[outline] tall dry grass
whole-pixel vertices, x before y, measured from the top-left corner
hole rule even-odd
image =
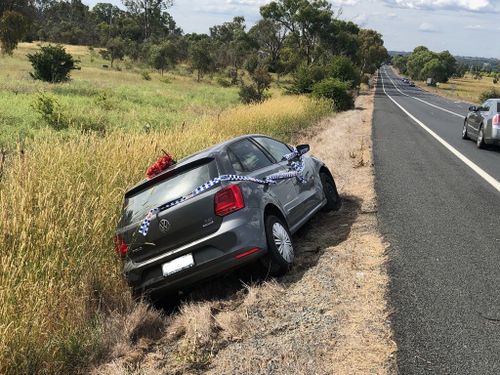
[[[179,158],[234,136],[247,133],[264,133],[286,140],[295,131],[313,123],[329,111],[327,104],[300,97],[280,97],[258,105],[232,108],[215,117],[207,117],[191,125],[148,134],[112,133],[103,138],[96,136],[82,136],[65,140],[48,135],[42,136],[24,146],[9,163],[0,185],[0,373],[12,374],[29,373],[70,373],[83,372],[89,364],[97,362],[108,354],[110,344],[107,336],[105,320],[108,315],[131,311],[133,303],[120,274],[120,263],[113,251],[112,238],[125,189],[142,178],[147,167],[164,149]]]

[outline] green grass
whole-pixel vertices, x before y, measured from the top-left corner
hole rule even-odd
[[[107,131],[122,129],[129,131],[142,131],[146,126],[152,129],[163,129],[179,124],[192,122],[204,116],[217,114],[227,108],[238,104],[238,87],[223,88],[208,79],[201,83],[196,82],[194,76],[166,73],[162,76],[154,71],[150,73],[152,79],[148,82],[141,77],[142,68],[119,61],[120,71],[102,66],[110,63],[101,59],[97,52],[91,52],[86,47],[76,46],[66,46],[68,51],[81,60],[81,70],[73,71],[71,81],[59,84],[52,84],[35,81],[28,75],[32,68],[25,54],[34,52],[38,48],[36,44],[22,43],[12,57],[5,56],[0,58],[0,145],[12,144],[17,140],[36,135],[37,131],[46,126],[32,107],[37,92],[45,92],[53,95],[68,118],[77,123],[84,121],[97,122],[106,127]]]

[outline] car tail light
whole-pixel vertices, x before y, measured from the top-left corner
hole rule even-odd
[[[123,240],[120,235],[116,235],[114,239],[115,245],[115,249],[116,253],[122,257],[125,257],[128,251],[128,246]]]
[[[214,208],[216,216],[225,216],[229,214],[239,210],[245,207],[243,196],[239,185],[231,185],[217,192],[214,199]]]
[[[492,126],[499,127],[500,127],[500,114],[497,114],[493,117],[492,122]]]

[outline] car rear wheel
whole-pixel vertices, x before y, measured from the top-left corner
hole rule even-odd
[[[467,128],[467,121],[464,121],[464,123],[462,133],[462,139],[466,139],[465,140],[469,139]]]
[[[320,173],[320,177],[323,188],[323,191],[327,201],[326,205],[321,209],[326,212],[338,210],[341,205],[341,200],[337,190],[336,185],[332,177],[328,174],[323,172],[324,173]]]
[[[478,148],[482,149],[485,148],[484,135],[483,125],[481,124],[478,134],[477,140],[476,144]]]
[[[294,251],[290,233],[286,223],[280,218],[274,215],[268,215],[265,219],[265,225],[268,250],[268,254],[263,260],[268,273],[272,276],[276,276],[283,275],[291,269],[294,258]]]

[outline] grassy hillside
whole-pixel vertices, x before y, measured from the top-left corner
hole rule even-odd
[[[224,88],[207,80],[202,84],[198,83],[188,71],[178,71],[176,75],[167,72],[163,75],[150,71],[151,80],[145,80],[141,73],[146,70],[127,62],[115,63],[122,71],[111,68],[102,68],[110,63],[102,59],[98,53],[82,46],[67,46],[67,51],[81,60],[81,70],[72,71],[72,81],[56,85],[34,81],[30,76],[31,66],[25,54],[34,52],[38,48],[36,44],[22,43],[12,57],[0,55],[0,145],[12,144],[14,140],[34,135],[45,126],[40,116],[33,108],[37,95],[43,92],[54,98],[59,105],[59,109],[65,116],[71,127],[77,130],[83,125],[112,131],[118,129],[143,130],[145,126],[155,129],[164,129],[177,124],[188,123],[204,116],[217,114],[222,110],[239,103],[237,87]]]
[[[178,158],[226,139],[244,133],[265,133],[286,140],[297,130],[309,126],[330,112],[330,105],[298,96],[278,96],[260,105],[248,106],[235,105],[238,97],[234,89],[224,89],[208,83],[198,84],[189,76],[172,76],[169,83],[162,82],[158,75],[153,75],[153,81],[144,81],[136,71],[113,71],[100,68],[101,62],[91,62],[85,49],[77,48],[71,52],[83,55],[82,70],[74,73],[74,81],[58,85],[38,84],[28,78],[28,66],[23,56],[32,46],[23,45],[13,58],[0,58],[0,126],[4,143],[15,145],[14,135],[24,132],[38,135],[34,139],[26,138],[10,155],[0,183],[0,314],[0,373],[12,374],[29,373],[70,373],[85,372],[86,366],[108,356],[110,338],[106,322],[110,315],[123,314],[131,310],[133,304],[120,272],[120,263],[114,253],[112,239],[124,190],[143,177],[147,166],[165,149]],[[109,130],[105,133],[82,133],[75,130],[69,138],[37,126],[39,119],[30,106],[38,90],[50,91],[62,105],[66,116],[81,117],[83,122],[103,118]],[[145,122],[151,123],[152,129],[148,134],[142,130]],[[105,106],[98,100],[104,91],[107,95],[105,101]]]

